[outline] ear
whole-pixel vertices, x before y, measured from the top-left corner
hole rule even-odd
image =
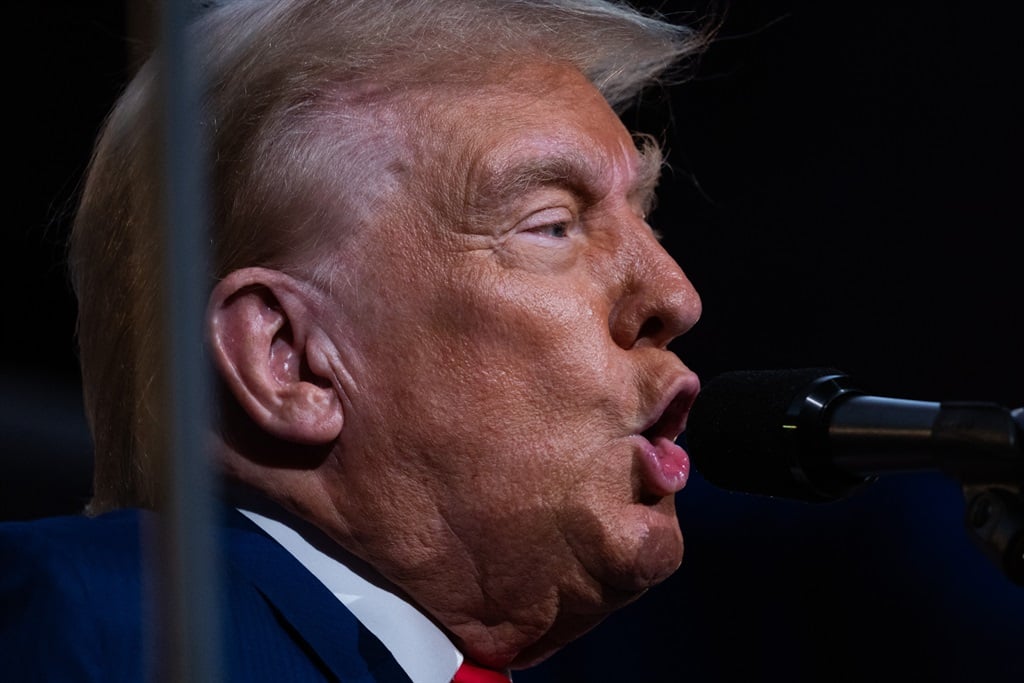
[[[212,360],[228,388],[247,415],[268,433],[282,440],[309,445],[322,445],[339,436],[343,423],[342,404],[331,377],[330,356],[337,357],[326,333],[318,326],[309,289],[283,272],[262,268],[244,268],[231,273],[217,284],[210,295],[207,318]]]

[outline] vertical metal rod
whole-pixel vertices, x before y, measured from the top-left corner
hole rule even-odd
[[[194,683],[220,682],[219,546],[214,519],[213,482],[207,450],[211,386],[203,339],[208,271],[207,263],[208,209],[208,162],[200,121],[201,84],[186,29],[193,10],[191,0],[164,0],[161,14],[162,104],[165,241],[165,311],[168,373],[169,481],[162,530],[163,566],[155,569],[163,574],[161,609],[162,627],[156,675],[159,680]]]

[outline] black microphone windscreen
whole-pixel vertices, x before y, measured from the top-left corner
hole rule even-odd
[[[704,385],[689,414],[685,436],[686,449],[697,472],[714,485],[728,490],[801,499],[809,499],[804,485],[793,473],[798,469],[791,439],[783,427],[789,410],[811,385],[821,378],[844,374],[835,368],[818,367],[796,369],[736,371],[718,375]]]

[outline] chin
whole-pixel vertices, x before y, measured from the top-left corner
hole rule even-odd
[[[673,523],[649,528],[645,534],[630,545],[611,577],[616,581],[613,585],[621,590],[640,593],[664,581],[678,569],[682,561],[684,546],[682,536],[677,523]]]
[[[632,505],[614,520],[603,517],[591,517],[591,525],[580,529],[579,543],[574,544],[590,573],[604,588],[605,598],[625,604],[635,599],[646,590],[664,581],[678,569],[682,561],[684,544],[672,501],[668,498],[668,503],[654,506]]]

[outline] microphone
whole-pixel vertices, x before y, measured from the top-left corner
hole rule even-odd
[[[1009,485],[1019,491],[1024,482],[1024,409],[1012,410],[990,402],[929,402],[867,395],[843,372],[831,367],[727,372],[705,384],[690,411],[684,440],[694,468],[711,484],[727,490],[816,502],[843,499],[885,474],[937,469],[967,485]]]

